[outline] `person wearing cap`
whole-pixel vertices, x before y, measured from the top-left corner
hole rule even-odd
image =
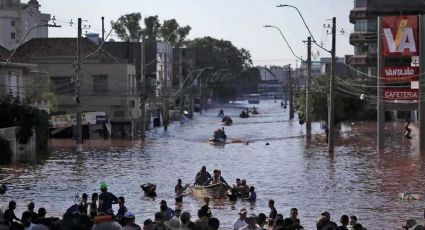
[[[239,213],[239,218],[233,222],[233,228],[234,230],[238,230],[243,227],[247,225],[246,220],[247,210],[244,208],[242,208]]]
[[[160,211],[163,215],[164,216],[164,220],[167,221],[171,220],[171,219],[174,215],[174,210],[170,208],[167,206],[167,202],[164,200],[163,199],[160,203]]]
[[[110,208],[112,211],[112,204],[117,204],[118,202],[118,198],[113,194],[107,191],[108,188],[106,183],[105,182],[101,182],[100,187],[101,193],[99,196],[99,203],[98,212],[102,212],[106,213]]]
[[[201,170],[196,174],[195,181],[194,185],[204,185],[211,177],[210,173],[206,170],[206,166],[202,166]]]
[[[216,169],[215,171],[214,169],[213,177],[211,178],[204,184],[205,186],[211,184],[220,184],[222,183],[228,186],[230,186],[227,183],[221,175],[221,171]]]
[[[257,224],[257,216],[255,214],[251,213],[246,219],[247,226],[246,224],[244,227],[240,228],[240,230],[259,230],[259,228]]]
[[[174,216],[171,220],[167,221],[164,222],[165,227],[169,230],[181,230],[181,223],[179,219],[175,217]]]
[[[126,230],[141,230],[141,227],[139,225],[135,224],[135,216],[132,212],[128,211],[126,211],[124,215],[124,220],[125,224],[123,228],[121,229]]]

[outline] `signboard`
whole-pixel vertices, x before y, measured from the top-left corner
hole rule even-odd
[[[407,66],[403,67],[397,66],[387,66],[383,68],[382,73],[382,78],[383,82],[389,82],[393,83],[398,82],[403,82],[418,81],[419,67],[413,67]]]
[[[403,88],[396,88],[398,89],[393,88],[391,89],[385,89],[383,90],[384,96],[384,100],[418,100],[419,96],[419,92],[417,89]]]
[[[381,20],[381,33],[382,55],[385,57],[416,56],[420,55],[419,54],[419,41],[418,16],[384,16]]]
[[[51,128],[64,128],[72,126],[76,124],[76,114],[67,114],[65,115],[59,115],[51,116],[50,120]],[[86,113],[82,113],[82,125],[93,124],[107,123],[106,119],[107,121],[107,117],[105,113],[106,112],[84,112]]]

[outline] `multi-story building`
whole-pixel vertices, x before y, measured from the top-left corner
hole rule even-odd
[[[0,45],[8,49],[14,49],[25,35],[33,28],[26,38],[25,42],[33,38],[37,38],[48,37],[48,27],[39,25],[47,25],[51,15],[40,12],[40,5],[37,0],[30,0],[27,4],[23,3],[19,0],[0,0],[0,31],[2,32],[0,35]],[[41,27],[34,28],[37,26]]]
[[[383,15],[402,15],[417,14],[425,12],[425,3],[421,0],[354,0],[354,7],[349,14],[350,22],[354,24],[354,31],[350,36],[350,44],[354,46],[354,55],[349,59],[349,64],[355,68],[370,75],[377,76],[377,58],[377,17]]]
[[[82,59],[80,80],[81,84],[81,104],[83,112],[105,112],[111,125],[111,135],[117,137],[128,137],[134,134],[140,114],[139,102],[137,92],[136,72],[135,66],[125,61],[115,58],[103,49],[98,50],[98,45],[86,38],[82,40]],[[57,109],[56,113],[63,114],[75,114],[75,86],[76,68],[75,64],[76,58],[77,38],[35,38],[25,43],[17,50],[14,60],[33,63],[38,65],[40,70],[49,73],[49,78],[44,80],[50,82],[50,87],[56,97],[57,103]]]

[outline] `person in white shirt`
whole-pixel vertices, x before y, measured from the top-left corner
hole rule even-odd
[[[243,227],[247,225],[246,221],[245,223],[247,212],[248,211],[244,208],[242,208],[239,213],[239,218],[233,222],[233,228],[234,230],[238,230]]]
[[[239,229],[240,230],[260,230],[259,226],[257,224],[257,216],[255,214],[251,213],[246,219],[247,225]]]

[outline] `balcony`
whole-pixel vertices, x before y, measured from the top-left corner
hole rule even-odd
[[[376,55],[354,55],[356,56],[352,56],[349,60],[349,65],[354,66],[361,66],[376,67],[377,65],[377,59]]]
[[[372,43],[376,44],[377,42],[377,33],[375,32],[355,32],[351,34],[350,33],[350,37],[349,41],[351,45],[354,45],[360,43]]]

